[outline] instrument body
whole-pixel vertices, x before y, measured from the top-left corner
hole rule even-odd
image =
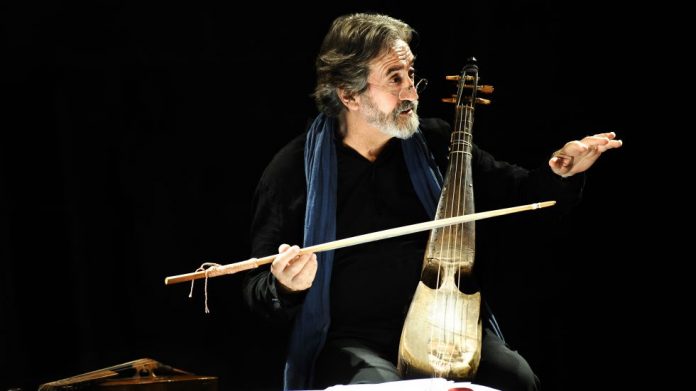
[[[73,391],[78,390],[119,391],[218,391],[218,378],[213,376],[200,376],[168,366],[150,358],[142,358],[136,360],[97,370],[87,373],[43,384],[39,387],[39,391]]]
[[[421,376],[434,376],[460,380],[471,380],[475,374],[481,357],[482,326],[480,310],[481,297],[473,278],[473,271],[475,251],[475,221],[433,229],[426,248],[420,282],[417,287],[402,331],[398,359],[398,369],[405,378]],[[478,82],[478,68],[472,63],[464,68],[460,77],[456,99],[456,112],[450,147],[448,168],[436,213],[436,219],[475,213],[471,167],[472,151],[472,129]]]

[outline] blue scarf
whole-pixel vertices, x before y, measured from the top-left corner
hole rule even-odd
[[[336,240],[337,161],[334,136],[335,132],[336,120],[321,114],[315,119],[308,132],[304,152],[307,187],[307,198],[304,231],[304,247]],[[289,351],[285,369],[285,390],[310,388],[313,380],[314,363],[325,342],[330,323],[329,295],[334,251],[318,253],[318,268],[315,279],[305,298],[301,311],[297,314],[289,343]],[[419,199],[430,217],[434,218],[441,191],[442,177],[419,129],[414,136],[406,140],[402,140],[402,150],[412,183]]]

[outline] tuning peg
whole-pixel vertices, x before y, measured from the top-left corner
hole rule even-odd
[[[476,103],[484,105],[489,105],[491,104],[491,100],[483,98],[479,98],[477,97],[476,99]],[[456,97],[452,97],[450,98],[443,98],[440,100],[444,103],[450,103],[454,104],[458,102]]]
[[[482,93],[489,94],[493,93],[494,89],[495,88],[491,85],[479,85],[477,89],[477,91]]]
[[[461,80],[461,76],[459,75],[447,75],[446,78],[446,80],[454,81],[458,81]],[[468,81],[470,81],[474,79],[474,77],[470,75],[467,75],[465,80]]]

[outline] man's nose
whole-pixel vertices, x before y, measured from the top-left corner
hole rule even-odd
[[[422,78],[415,83],[415,79],[408,78],[409,82],[407,86],[401,89],[399,93],[399,100],[407,100],[411,101],[418,100],[420,91],[421,92],[426,88],[428,84],[428,79]]]
[[[402,88],[399,93],[399,99],[402,100],[406,100],[413,101],[418,100],[419,96],[414,81],[409,79],[408,82],[409,84],[405,87]]]

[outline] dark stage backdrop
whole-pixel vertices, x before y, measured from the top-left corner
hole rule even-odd
[[[203,284],[197,284],[190,300],[188,284],[164,286],[164,277],[192,271],[204,261],[229,263],[249,258],[250,199],[256,182],[275,151],[301,132],[316,112],[310,96],[314,81],[313,61],[322,38],[334,16],[355,11],[380,11],[404,19],[420,32],[415,48],[419,75],[431,80],[421,99],[420,115],[453,119],[452,107],[438,100],[455,90],[443,77],[459,72],[468,56],[478,57],[483,82],[496,85],[492,106],[477,108],[474,140],[499,158],[530,167],[541,165],[566,141],[613,129],[625,140],[625,149],[605,155],[589,172],[584,203],[551,229],[541,223],[543,213],[497,219],[479,223],[479,255],[500,278],[483,282],[509,343],[530,360],[548,390],[582,388],[589,372],[619,384],[629,376],[613,367],[616,360],[630,359],[629,342],[617,337],[615,325],[631,325],[637,305],[615,284],[633,282],[625,249],[636,244],[630,226],[617,216],[629,214],[625,202],[635,190],[627,173],[637,151],[634,79],[642,25],[589,3],[558,5],[540,1],[488,4],[423,2],[413,7],[390,1],[284,9],[253,3],[245,12],[228,4],[142,5],[110,1],[75,5],[5,6],[1,18],[4,27],[2,89],[4,97],[0,151],[0,391],[14,386],[33,390],[40,384],[146,356],[197,374],[219,376],[222,390],[280,388],[286,330],[258,321],[241,303],[241,275],[219,277],[208,281],[210,314],[204,314]]]

